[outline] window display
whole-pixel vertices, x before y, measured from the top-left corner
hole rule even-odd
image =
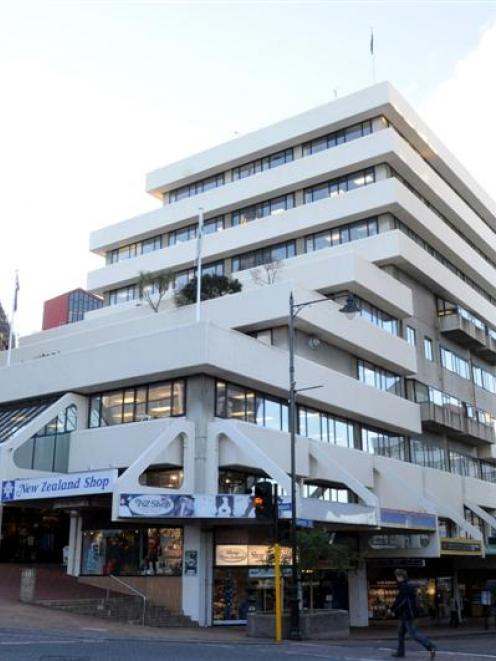
[[[146,529],[126,529],[86,531],[83,534],[83,546],[81,574],[86,575],[181,575],[182,571],[182,552],[183,542],[181,528],[148,528]]]

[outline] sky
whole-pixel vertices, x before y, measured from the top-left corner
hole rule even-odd
[[[496,172],[491,155],[496,152],[494,63],[496,59],[496,2],[416,2],[251,0],[222,2],[90,0],[1,0],[0,11],[0,301],[10,315],[16,268],[19,272],[20,290],[15,330],[23,336],[41,329],[42,301],[85,284],[87,271],[103,266],[103,259],[88,252],[89,231],[159,207],[160,202],[145,193],[145,173],[175,160],[371,85],[370,30],[374,32],[376,80],[390,80],[481,184],[496,198]]]

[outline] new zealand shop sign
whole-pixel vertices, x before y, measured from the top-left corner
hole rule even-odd
[[[3,481],[0,496],[1,503],[25,500],[55,498],[105,493],[111,493],[117,476],[117,470],[107,471],[97,471],[81,473],[55,474],[54,476],[30,479],[20,479]]]

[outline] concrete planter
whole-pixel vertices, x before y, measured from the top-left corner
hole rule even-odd
[[[303,611],[300,615],[300,627],[302,639],[328,640],[348,638],[350,632],[349,615],[348,611],[332,609],[321,609],[323,610]],[[259,613],[248,613],[247,636],[266,638],[274,638],[274,613]],[[286,612],[283,616],[283,638],[289,638],[290,620],[290,614]]]

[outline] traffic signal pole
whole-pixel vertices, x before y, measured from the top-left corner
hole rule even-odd
[[[281,551],[279,539],[279,524],[278,497],[278,487],[276,483],[274,486],[274,544],[274,571],[275,593],[275,642],[281,642],[282,638],[282,606],[281,583]]]

